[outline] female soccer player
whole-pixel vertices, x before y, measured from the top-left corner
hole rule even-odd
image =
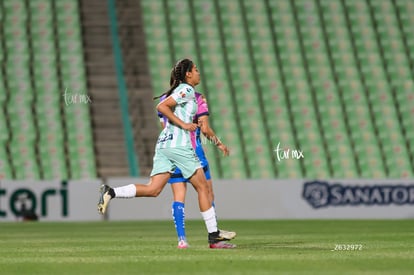
[[[194,87],[200,83],[200,75],[196,66],[190,59],[182,59],[174,67],[174,83],[165,94],[168,97],[157,105],[157,110],[163,114],[168,120],[167,124],[160,134],[156,145],[152,171],[150,175],[150,180],[148,184],[132,184],[124,186],[112,188],[106,185],[102,185],[100,189],[100,199],[98,203],[98,210],[101,214],[105,213],[110,200],[116,198],[151,197],[158,196],[168,181],[176,167],[180,168],[184,177],[189,180],[198,194],[199,208],[205,222],[208,233],[208,241],[211,248],[233,248],[233,245],[228,245],[220,235],[217,225],[216,213],[209,195],[208,184],[201,166],[192,146],[189,132],[197,130],[198,125],[192,122],[194,116],[197,110]]]
[[[219,140],[210,126],[208,118],[209,114],[209,111],[207,103],[203,95],[195,91],[196,100],[198,108],[197,112],[193,120],[194,123],[198,123],[199,126],[196,131],[190,133],[193,147],[194,148],[202,166],[208,183],[210,199],[213,203],[212,206],[215,207],[214,202],[214,196],[212,183],[208,161],[203,150],[201,138],[201,133],[211,141],[222,151],[224,156],[229,156],[229,149]],[[185,208],[186,184],[189,180],[184,178],[179,168],[176,169],[168,182],[171,184],[174,198],[172,205],[172,213],[178,240],[178,248],[187,248],[188,244],[186,239],[185,226]],[[220,236],[228,240],[235,238],[236,234],[235,232],[220,230]],[[162,127],[164,127],[167,123],[167,119],[159,111],[158,113]],[[171,73],[170,85],[172,85],[174,78],[173,70]],[[161,97],[161,101],[165,99],[165,95]]]

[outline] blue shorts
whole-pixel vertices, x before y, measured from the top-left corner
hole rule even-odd
[[[185,182],[185,183],[189,182],[189,179],[183,177],[183,176],[180,169],[177,167],[174,172],[171,176],[168,182],[168,183],[172,184],[180,182]],[[211,179],[211,175],[210,173],[209,166],[207,163],[207,165],[203,167],[203,169],[206,179],[209,180]]]

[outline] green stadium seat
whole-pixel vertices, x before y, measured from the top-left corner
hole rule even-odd
[[[354,156],[351,148],[349,144],[343,141],[342,141],[336,146],[331,146],[329,151],[330,161],[332,168],[332,177],[336,179],[353,178],[358,178],[358,174],[357,165],[354,159]],[[328,144],[335,143],[331,140]]]
[[[170,77],[170,70],[174,64],[170,55],[170,47],[168,41],[164,38],[168,36],[167,31],[167,23],[165,20],[163,3],[159,1],[140,1],[143,11],[148,11],[143,13],[143,18],[144,30],[146,37],[146,46],[148,53],[148,60],[149,64],[157,64],[157,66],[150,66],[150,73],[153,81],[151,82],[155,94],[160,94],[169,88],[168,81]]]
[[[38,165],[36,162],[36,153],[34,148],[34,142],[24,142],[13,140],[10,149],[12,158],[11,162],[14,168],[15,172],[15,179],[20,180],[28,179],[32,179],[36,180],[40,179],[40,173]]]
[[[16,56],[29,56],[29,46],[27,42],[25,41],[26,37],[22,36],[18,38],[14,38],[10,39],[6,36],[5,49],[11,57]]]
[[[408,127],[404,128],[404,139],[405,137],[408,152],[411,156],[411,157],[410,161],[414,155],[414,144],[413,140],[414,136],[414,127]],[[412,123],[412,121],[410,125],[414,125]]]
[[[351,0],[283,1],[219,1],[215,3],[192,0],[188,2],[175,1],[159,2],[146,0],[142,2],[149,60],[167,68],[178,56],[185,55],[197,58],[204,82],[199,89],[206,94],[212,113],[211,122],[216,131],[223,133],[223,137],[235,146],[233,158],[222,158],[215,168],[221,171],[221,178],[245,178],[244,165],[248,166],[252,177],[265,177],[274,174],[273,167],[279,178],[322,178],[327,177],[344,178],[369,177],[380,178],[396,175],[411,175],[403,169],[395,171],[396,162],[387,163],[383,156],[391,149],[383,145],[390,141],[400,140],[407,143],[412,133],[412,117],[403,114],[411,111],[411,104],[403,99],[404,91],[411,91],[408,81],[412,81],[412,77],[409,58],[414,47],[414,37],[412,29],[411,3],[397,1],[392,2]],[[315,155],[303,160],[279,161],[269,152],[263,153],[265,148],[296,140],[302,149]],[[169,76],[169,69],[162,69],[153,74],[153,86],[165,91],[165,81]],[[169,46],[164,3],[168,8],[169,15],[177,19],[170,29],[173,35],[180,38]],[[383,135],[382,130],[393,132],[399,127],[398,137]],[[215,113],[219,113],[224,119],[215,119]],[[269,134],[264,137],[257,136],[258,132]],[[219,12],[222,28],[216,16]],[[218,155],[209,153],[213,158]],[[243,137],[237,135],[242,131]]]
[[[275,160],[278,173],[278,178],[283,179],[299,179],[303,178],[301,169],[300,160],[292,159],[289,159],[285,160]]]
[[[66,160],[64,149],[64,145],[63,140],[53,139],[49,139],[40,145],[39,151],[40,155],[40,166],[43,172],[44,178],[51,179],[68,179]]]
[[[301,159],[293,158],[290,150],[303,150],[299,145],[295,144],[293,135],[291,131],[276,131],[272,133],[273,157],[273,162],[276,167],[277,171],[277,177],[282,179],[297,178],[302,178]],[[290,157],[285,159],[285,156]],[[276,150],[279,149],[279,151]]]
[[[231,152],[231,156],[224,158],[221,159],[222,174],[221,177],[225,179],[234,179],[247,178],[247,174],[246,173],[244,160],[242,151],[240,151],[240,147],[236,147],[229,144]]]
[[[10,137],[10,133],[9,129],[7,125],[7,119],[5,114],[0,108],[0,130],[1,128],[0,135],[0,146],[3,146],[9,138]]]
[[[53,12],[52,10],[51,1],[47,0],[32,0],[28,3],[29,5],[30,12],[34,14],[34,15],[41,14],[49,14]]]
[[[368,178],[376,176],[385,178],[386,176],[385,172],[385,168],[377,140],[373,134],[366,134],[365,139],[354,139],[354,146],[355,152],[358,162],[359,167],[361,172],[360,176],[364,178]],[[381,175],[378,171],[382,171]]]
[[[323,156],[319,156],[310,158],[306,158],[303,160],[304,164],[305,173],[304,177],[307,179],[325,179],[330,177],[328,166],[326,160],[326,156],[322,155]]]
[[[57,14],[56,14],[58,25],[57,38],[59,42],[60,58],[59,62],[62,79],[62,86],[67,93],[73,93],[82,94],[86,93],[86,74],[84,65],[80,22],[78,12],[78,3],[70,1],[62,1],[56,4]],[[95,161],[93,153],[93,146],[91,129],[89,111],[89,106],[84,102],[79,104],[73,104],[64,108],[64,113],[63,118],[66,122],[68,143],[70,175],[73,178],[92,178],[96,177]],[[60,170],[62,175],[69,174],[61,168]]]
[[[206,82],[207,89],[206,94],[212,114],[211,120],[215,130],[219,131],[222,129],[227,132],[238,133],[237,118],[237,113],[233,112],[232,104],[239,104],[244,105],[243,101],[237,100],[242,98],[242,94],[236,94],[233,99],[231,95],[230,77],[234,78],[239,74],[235,71],[231,72],[231,76],[226,78],[225,65],[222,61],[218,62],[219,58],[222,53],[222,46],[220,42],[220,35],[218,27],[214,29],[214,26],[218,26],[216,21],[212,20],[211,16],[215,9],[214,5],[193,1],[194,9],[198,11],[195,15],[197,26],[197,34],[200,40],[202,69],[201,73]],[[226,142],[232,151],[232,157],[221,159],[221,168],[224,178],[241,177],[246,177],[244,158],[241,143],[236,140],[242,138],[235,134],[225,134]],[[221,10],[225,15],[225,10],[237,8],[236,2],[224,3],[225,7]],[[230,25],[224,31],[233,36],[241,35]],[[238,62],[246,62],[246,60],[235,58],[235,67],[245,67]],[[220,114],[226,118],[224,122],[215,118],[218,109]],[[238,86],[233,87],[239,92],[245,88]],[[222,16],[223,20],[235,20],[227,16]],[[245,54],[246,50],[239,49],[239,53]],[[233,47],[229,43],[226,47]],[[246,127],[252,126],[248,122]],[[232,60],[232,55],[228,57]],[[241,116],[240,121],[244,121]],[[233,48],[238,51],[237,47]],[[249,75],[251,72],[246,71]],[[205,24],[208,20],[208,25]]]
[[[24,2],[14,1],[6,0],[8,1],[3,1],[3,11],[5,15],[6,19],[7,18],[15,16],[19,18],[26,18],[27,16],[27,11],[26,6]]]
[[[411,1],[397,1],[396,3],[400,21],[401,27],[401,33],[404,38],[406,41],[406,45],[408,49],[408,53],[412,61],[413,59],[414,61],[414,37],[413,33],[414,27],[414,21],[412,15],[414,9],[412,3],[409,2]]]
[[[219,164],[220,159],[222,158],[221,151],[219,151],[214,144],[210,144],[210,143],[211,142],[207,141],[203,143],[203,145],[204,151],[209,162],[210,173],[214,182],[214,179],[219,178],[219,167],[221,167]]]
[[[69,165],[71,169],[71,176],[74,178],[96,178],[96,171],[95,160],[92,143],[89,144],[85,143],[78,139],[81,142],[75,146],[69,146]]]
[[[0,180],[8,179],[12,179],[12,170],[10,164],[8,160],[8,156],[5,144],[1,141],[0,142]]]
[[[167,8],[170,13],[171,18],[175,18],[174,24],[171,24],[171,33],[174,38],[172,45],[173,44],[174,59],[179,59],[183,58],[188,57],[195,61],[197,56],[195,43],[193,42],[195,39],[192,32],[188,30],[188,26],[192,24],[191,21],[191,17],[190,6],[186,3],[181,1],[173,0],[167,2]]]
[[[61,93],[60,76],[62,81],[62,86],[81,91],[86,91],[85,67],[83,61],[83,55],[81,29],[78,3],[70,0],[64,0],[54,3],[49,0],[36,0],[25,2],[8,0],[3,2],[2,6],[5,16],[1,18],[4,23],[3,33],[6,41],[0,51],[3,58],[3,51],[7,54],[4,73],[0,80],[7,78],[8,89],[7,94],[2,80],[0,95],[0,104],[4,108],[9,124],[4,127],[10,126],[9,133],[4,129],[1,141],[8,139],[8,144],[11,154],[11,163],[9,176],[18,179],[66,179],[68,174],[65,162],[64,139],[65,133],[62,125],[65,120],[69,132],[74,133],[79,125],[81,130],[90,135],[91,128],[82,123],[81,119],[90,120],[88,115],[81,116],[66,109],[62,117],[60,107],[62,102]],[[53,156],[48,146],[52,147],[53,152],[60,152]],[[59,65],[62,75],[58,75]],[[92,143],[88,142],[89,147],[93,148]],[[54,27],[54,18],[58,20]],[[95,163],[88,158],[88,163]],[[57,48],[54,41],[58,41]]]

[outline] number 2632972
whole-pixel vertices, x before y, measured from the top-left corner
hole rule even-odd
[[[333,248],[332,251],[361,251],[363,249],[363,245],[361,244],[335,244],[334,250]]]

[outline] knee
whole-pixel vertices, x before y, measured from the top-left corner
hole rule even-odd
[[[199,193],[203,193],[209,195],[210,195],[210,193],[208,187],[207,187],[203,184],[198,184],[195,188],[198,194]]]
[[[160,194],[162,190],[163,189],[157,188],[153,188],[155,189],[151,189],[149,193],[149,196],[152,197],[158,197]]]

